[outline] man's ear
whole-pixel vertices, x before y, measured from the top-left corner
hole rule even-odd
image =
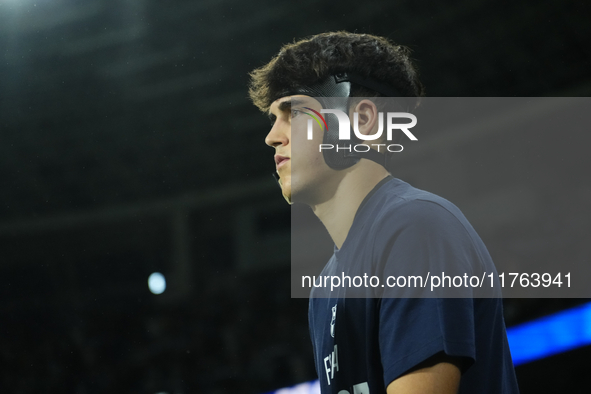
[[[350,109],[349,118],[351,121],[351,126],[354,127],[355,123],[355,113],[358,113],[358,128],[360,133],[364,135],[372,135],[377,132],[378,124],[378,117],[379,113],[375,103],[368,99],[363,99]]]

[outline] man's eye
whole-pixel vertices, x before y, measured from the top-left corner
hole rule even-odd
[[[292,118],[297,116],[301,114],[303,112],[301,111],[296,109],[292,109],[291,114],[291,116]]]

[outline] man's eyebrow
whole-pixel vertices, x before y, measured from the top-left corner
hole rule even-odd
[[[291,100],[281,102],[278,106],[278,110],[280,113],[285,112],[290,112],[291,110]]]
[[[278,105],[278,109],[280,112],[284,112],[291,111],[291,107],[306,103],[306,101],[304,100],[292,98],[293,99],[286,100],[282,102]],[[274,121],[277,117],[269,111],[268,116],[271,121]]]
[[[306,100],[299,99],[293,98],[291,100],[290,107],[292,106],[296,106],[307,103],[306,102]]]

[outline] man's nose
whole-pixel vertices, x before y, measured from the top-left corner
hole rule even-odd
[[[282,126],[278,120],[273,126],[267,135],[265,139],[265,143],[269,146],[274,147],[287,144],[287,137],[286,133],[282,129],[286,126],[284,125]]]

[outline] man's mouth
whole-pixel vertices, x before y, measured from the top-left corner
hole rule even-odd
[[[283,156],[279,155],[275,155],[274,157],[277,169],[278,169],[288,161],[291,159],[288,157]]]

